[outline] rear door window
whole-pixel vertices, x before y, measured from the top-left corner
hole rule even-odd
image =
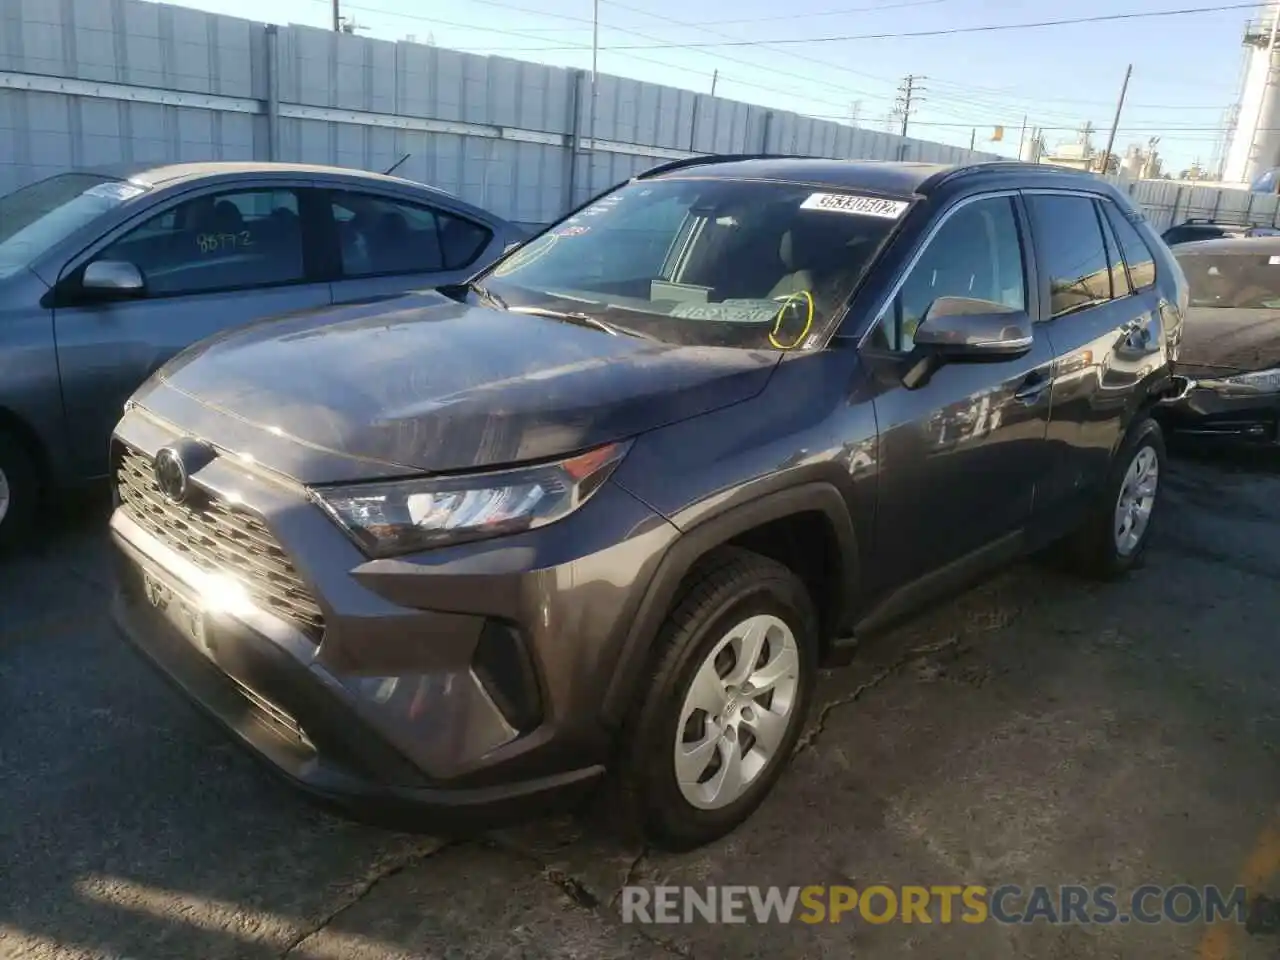
[[[1150,287],[1155,283],[1156,271],[1153,253],[1137,229],[1114,203],[1104,201],[1101,205],[1105,213],[1106,218],[1117,238],[1127,269],[1134,291],[1141,291]]]
[[[390,197],[356,192],[332,192],[332,212],[340,242],[342,274],[348,278],[438,272],[465,268],[476,261],[492,239],[492,233],[487,227],[439,209]]]

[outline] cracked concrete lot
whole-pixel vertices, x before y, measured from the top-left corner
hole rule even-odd
[[[414,958],[902,957],[1276,957],[1275,910],[1260,912],[1253,934],[1233,925],[865,924],[626,925],[619,914],[622,884],[712,884],[1114,884],[1123,893],[1143,884],[1248,884],[1253,895],[1280,895],[1280,832],[1276,747],[1280,742],[1280,476],[1239,461],[1174,463],[1147,567],[1120,584],[1083,584],[1036,563],[1019,566],[885,636],[867,642],[856,665],[825,677],[801,749],[775,793],[743,830],[708,849],[678,856],[650,853],[608,838],[590,823],[567,820],[528,825],[457,843],[372,830],[321,814],[270,778],[170,691],[113,636],[107,624],[102,508],[86,506],[39,556],[0,565],[0,952],[4,958],[269,958],[379,960]]]

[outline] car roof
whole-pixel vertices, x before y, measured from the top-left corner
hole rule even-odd
[[[963,164],[945,164],[910,161],[850,160],[760,155],[756,156],[712,156],[688,158],[661,165],[643,174],[641,178],[712,178],[781,181],[841,189],[856,188],[885,194],[905,196],[928,193],[941,185],[965,176],[1002,174],[1051,179],[1085,180],[1096,188],[1105,183],[1090,174],[1068,168],[1014,161],[991,161]]]
[[[1222,237],[1178,244],[1174,246],[1175,253],[1244,254],[1280,254],[1280,236],[1254,236],[1252,237]]]
[[[316,164],[259,161],[198,161],[160,164],[121,163],[88,168],[83,171],[153,186],[209,177],[240,174],[253,175],[307,176],[313,175],[351,177],[399,185],[406,185],[450,196],[447,191],[412,180],[357,169]]]

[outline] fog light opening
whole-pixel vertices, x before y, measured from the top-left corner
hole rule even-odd
[[[493,703],[513,729],[522,734],[534,730],[542,722],[542,702],[535,666],[522,634],[512,625],[490,619],[482,630],[472,661],[472,672]]]

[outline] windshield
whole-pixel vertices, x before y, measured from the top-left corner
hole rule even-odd
[[[0,198],[0,276],[11,274],[30,263],[42,253],[78,229],[126,200],[145,192],[142,186],[95,174],[69,173],[45,179],[18,189]]]
[[[680,344],[785,349],[812,347],[839,316],[853,289],[908,205],[906,200],[889,200],[796,184],[739,180],[661,179],[627,184],[518,250],[480,280],[486,290],[510,308],[528,307],[589,315],[628,332]]]
[[[1190,305],[1200,307],[1280,309],[1280,255],[1251,253],[1195,254],[1186,253],[1176,257],[1188,281]]]

